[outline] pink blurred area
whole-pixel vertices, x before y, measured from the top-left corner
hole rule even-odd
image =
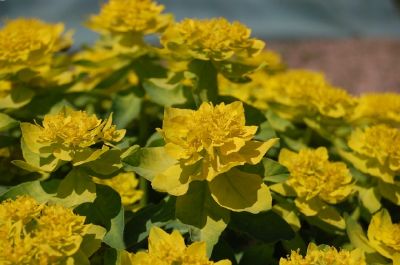
[[[320,71],[324,72],[326,76],[334,85],[342,87],[355,94],[377,91],[382,92],[400,92],[400,40],[388,39],[345,39],[333,40],[278,41],[267,41],[267,47],[280,53],[290,68],[302,68]]]

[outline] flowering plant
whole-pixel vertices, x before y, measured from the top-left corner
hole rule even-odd
[[[103,4],[97,14],[89,16],[86,26],[100,34],[96,43],[66,53],[72,42],[72,36],[62,23],[51,24],[32,17],[6,21],[0,29],[0,264],[153,265],[260,265],[269,264],[292,265],[400,265],[399,209],[400,203],[400,93],[373,93],[355,96],[329,82],[324,74],[308,70],[289,68],[278,53],[264,49],[265,43],[251,34],[251,29],[239,22],[231,22],[224,18],[174,20],[164,7],[152,0],[110,0]],[[149,36],[159,38],[159,44],[148,42]]]

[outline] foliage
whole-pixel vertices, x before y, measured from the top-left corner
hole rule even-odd
[[[320,73],[299,69],[288,69],[278,54],[264,48],[264,42],[251,36],[251,30],[239,22],[230,22],[223,18],[174,20],[172,15],[164,12],[164,7],[150,0],[111,0],[102,6],[99,14],[90,16],[87,26],[100,34],[97,42],[74,52],[66,52],[72,41],[70,31],[64,32],[63,23],[51,24],[35,19],[8,20],[0,31],[0,264],[108,264],[112,265],[147,264],[235,264],[325,265],[344,264],[400,265],[400,174],[400,95],[395,93],[369,94],[356,97],[333,85]],[[160,46],[150,41],[155,36],[160,38]]]

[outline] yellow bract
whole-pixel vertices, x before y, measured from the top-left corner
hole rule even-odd
[[[109,186],[119,193],[121,197],[121,201],[123,205],[128,208],[132,207],[132,206],[142,198],[143,192],[137,189],[138,184],[138,180],[133,172],[123,172],[114,177],[109,179],[105,179],[93,178],[93,181],[97,183]]]
[[[34,69],[43,66],[47,66],[51,61],[52,54],[58,51],[67,45],[71,41],[61,37],[65,27],[61,23],[55,24],[48,24],[37,19],[17,19],[15,20],[7,21],[4,27],[0,31],[0,73],[14,73],[19,70],[25,68],[29,68]]]
[[[89,226],[84,224],[85,218],[74,214],[71,210],[58,205],[50,205],[40,204],[30,197],[19,197],[15,200],[6,200],[0,204],[0,250],[0,264],[7,264],[73,264],[72,260],[72,256],[78,251]]]
[[[312,243],[308,245],[307,253],[304,257],[296,251],[292,251],[291,255],[286,258],[281,258],[279,264],[280,265],[367,265],[364,255],[361,250],[357,249],[351,251],[345,250],[341,250],[339,251],[333,247],[325,246],[317,246]]]
[[[184,166],[192,165],[196,163],[200,163],[201,172],[196,176],[192,176],[197,179],[210,181],[217,175],[227,171],[233,167],[247,163],[254,164],[259,162],[266,152],[276,141],[276,138],[266,142],[261,142],[252,140],[257,130],[257,126],[246,126],[243,106],[240,101],[225,105],[224,103],[214,106],[208,103],[203,103],[197,111],[173,108],[166,108],[164,115],[163,127],[161,131],[166,143],[165,148],[167,153],[179,161]]]
[[[353,122],[360,123],[374,124],[381,123],[386,123],[390,125],[398,125],[400,122],[400,95],[396,93],[370,93],[362,96],[361,97],[352,117]]]
[[[322,74],[315,72],[304,70],[290,70],[288,71],[274,75],[267,79],[264,84],[264,90],[258,92],[257,95],[259,99],[264,101],[275,111],[283,117],[291,120],[300,119],[305,116],[309,116],[313,117],[317,114],[331,118],[343,118],[348,116],[351,111],[355,103],[355,99],[350,96],[345,90],[331,86]]]
[[[371,246],[372,246],[382,255],[393,260],[395,255],[398,256],[400,255],[400,224],[393,224],[391,218],[389,214],[386,210],[382,210],[375,214],[372,218],[368,228],[368,238]]]
[[[308,200],[317,197],[326,202],[334,204],[344,200],[353,190],[352,177],[345,163],[341,162],[332,162],[328,161],[328,153],[325,147],[320,147],[314,150],[312,149],[303,149],[297,154],[286,149],[282,149],[279,156],[279,162],[288,168],[290,175],[289,180],[286,182],[295,190],[298,197]]]
[[[91,17],[89,22],[89,26],[101,32],[110,33],[120,33],[143,34],[152,34],[160,31],[168,25],[172,18],[171,16],[162,14],[164,7],[151,0],[110,0],[109,2],[103,5],[99,14]]]
[[[359,163],[354,163],[355,166],[361,170],[374,176],[380,178],[384,181],[389,183],[393,183],[395,174],[400,171],[400,129],[390,127],[386,125],[376,125],[363,129],[357,128],[351,135],[348,142],[349,147],[358,155],[360,159],[364,161],[365,166]]]
[[[215,18],[202,20],[190,19],[185,19],[178,23],[173,24],[165,30],[161,38],[161,42],[166,49],[173,53],[177,58],[188,59],[212,60],[219,61],[227,60],[235,56],[245,58],[253,57],[263,49],[264,44],[261,40],[250,38],[251,30],[245,26],[238,22],[229,23],[225,18]]]
[[[112,125],[112,121],[111,117],[103,121],[99,119],[94,115],[89,115],[83,111],[76,111],[69,109],[65,109],[56,114],[51,114],[45,115],[42,126],[22,122],[21,127],[25,143],[31,147],[32,151],[36,151],[40,153],[40,148],[47,146],[57,145],[58,148],[74,150],[89,147],[99,142],[119,142],[124,136],[126,130],[116,130],[115,125]]]
[[[223,260],[216,262],[211,261],[207,258],[206,251],[206,244],[203,242],[196,242],[188,246],[185,245],[184,239],[178,231],[173,231],[170,235],[158,227],[153,227],[150,231],[148,252],[138,252],[131,257],[133,265],[174,265],[178,264],[185,265],[211,265],[215,264],[222,265],[231,265],[230,260]]]

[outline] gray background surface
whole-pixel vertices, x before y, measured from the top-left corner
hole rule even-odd
[[[239,20],[252,28],[255,36],[267,39],[332,38],[355,37],[391,37],[400,38],[400,13],[393,0],[159,0],[158,2],[166,6],[167,11],[174,13],[177,20],[187,17],[205,18],[210,17],[223,16],[231,20]],[[81,25],[87,19],[89,15],[97,12],[103,0],[0,0],[0,19],[20,17],[38,17],[51,22],[63,21],[68,27],[75,29],[75,38],[77,44],[94,41],[96,35]]]

